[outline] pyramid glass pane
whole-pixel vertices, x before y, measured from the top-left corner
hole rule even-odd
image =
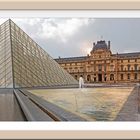
[[[12,69],[11,53],[11,47],[10,32],[10,25],[9,21],[6,21],[4,24],[0,25],[0,88],[4,88],[8,87],[9,88],[13,87]]]
[[[76,80],[69,74],[50,56],[34,41],[21,29],[13,22],[9,19],[10,25],[10,34],[12,58],[13,81],[13,86],[16,87],[44,87],[63,86],[70,86],[78,84]]]

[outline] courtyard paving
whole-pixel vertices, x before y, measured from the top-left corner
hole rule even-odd
[[[45,89],[31,90],[29,91],[44,99],[53,103],[82,117],[90,121],[138,121],[140,117],[139,118],[138,109],[138,92],[137,88],[131,87],[100,87],[96,88],[85,88],[81,89],[77,88],[73,89]]]

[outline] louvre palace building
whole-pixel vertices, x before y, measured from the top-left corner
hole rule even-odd
[[[130,53],[128,53],[112,54],[110,46],[110,41],[107,42],[103,40],[99,40],[101,41],[97,41],[97,43],[93,43],[93,47],[90,53],[90,55],[79,57],[60,58],[56,59],[55,60],[68,72],[76,79],[78,80],[81,75],[83,77],[85,82],[88,83],[122,83],[133,82],[135,83],[140,81],[140,52]]]

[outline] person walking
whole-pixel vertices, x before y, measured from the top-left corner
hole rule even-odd
[[[80,76],[79,81],[79,88],[83,88],[84,85],[84,81],[82,76]]]

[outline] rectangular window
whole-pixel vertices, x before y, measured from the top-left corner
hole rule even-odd
[[[77,65],[81,65],[81,63],[77,63]]]
[[[65,64],[61,64],[61,66],[65,66]]]
[[[87,67],[87,72],[90,72],[90,66]]]
[[[121,74],[121,80],[123,80],[123,74]]]
[[[83,67],[80,67],[80,72],[83,72]]]
[[[127,74],[127,79],[130,80],[130,74]]]
[[[121,71],[123,71],[123,65],[121,65]]]
[[[96,66],[94,66],[94,71],[96,71]]]
[[[102,65],[98,65],[98,71],[102,71]]]
[[[114,65],[111,65],[110,67],[110,71],[114,71]]]
[[[138,74],[137,76],[137,72],[136,74],[135,72],[134,79],[137,80]]]
[[[104,71],[106,71],[106,65],[104,65]]]
[[[134,65],[135,71],[139,69],[136,68],[139,66],[136,64]]]

